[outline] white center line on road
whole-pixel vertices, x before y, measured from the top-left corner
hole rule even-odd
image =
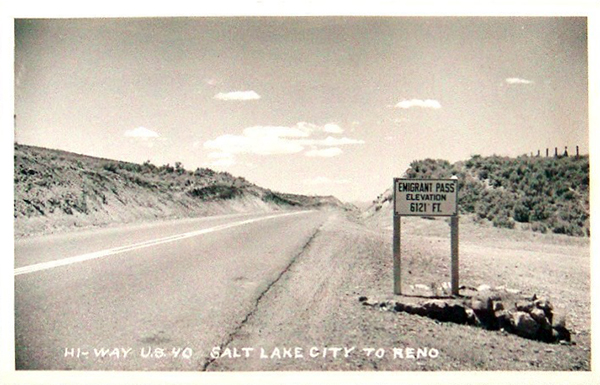
[[[287,216],[302,214],[312,212],[312,210],[304,211],[273,215],[257,218],[216,226],[210,228],[179,234],[171,236],[120,247],[100,251],[48,262],[26,266],[14,269],[15,276],[41,271],[85,261],[100,258],[147,247],[158,245],[196,236],[236,227],[260,221]]]

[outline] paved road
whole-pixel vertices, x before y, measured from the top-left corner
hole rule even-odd
[[[255,308],[258,298],[276,281],[314,235],[329,214],[313,211],[276,214],[234,215],[89,231],[19,240],[15,241],[15,305],[16,359],[17,369],[36,370],[202,370],[213,347],[223,345]]]

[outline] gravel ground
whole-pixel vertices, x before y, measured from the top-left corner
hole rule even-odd
[[[489,331],[474,327],[440,322],[419,316],[380,310],[361,305],[359,296],[381,300],[394,298],[392,291],[391,229],[386,222],[365,224],[333,212],[329,219],[277,283],[266,292],[226,346],[215,349],[208,371],[527,371],[589,371],[591,354],[589,244],[587,239],[488,228],[465,221],[461,225],[461,284],[476,287],[481,284],[501,285],[548,298],[559,312],[567,316],[567,327],[573,332],[573,343],[568,345],[543,343],[496,331]],[[405,298],[422,299],[416,284],[435,285],[449,280],[449,230],[446,221],[414,218],[402,222],[403,293]]]

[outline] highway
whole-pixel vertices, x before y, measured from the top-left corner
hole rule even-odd
[[[262,296],[282,275],[315,235],[327,218],[327,212],[311,211],[277,213],[241,214],[80,231],[15,240],[15,338],[17,370],[113,370],[202,371],[209,361],[209,353],[213,347],[225,345],[255,309]]]

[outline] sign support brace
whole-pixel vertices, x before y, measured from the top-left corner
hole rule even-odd
[[[459,296],[459,218],[457,214],[451,216],[451,287],[452,295]]]
[[[393,219],[393,265],[394,287],[394,294],[398,295],[402,295],[401,284],[401,220],[401,216],[395,213],[394,212]]]

